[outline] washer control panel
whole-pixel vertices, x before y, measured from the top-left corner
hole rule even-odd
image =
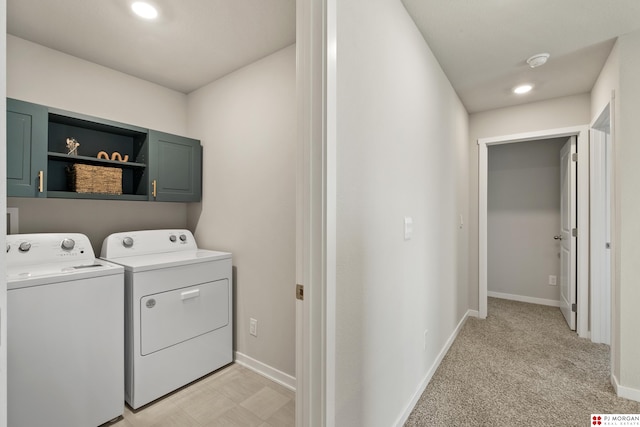
[[[91,262],[96,258],[93,249],[87,236],[76,233],[43,233],[41,234],[19,234],[7,235],[6,240],[6,246],[7,266],[30,265],[36,265],[67,261],[82,262],[84,261]]]
[[[103,241],[101,257],[109,259],[122,257],[163,253],[174,252],[198,249],[192,233],[188,230],[178,229],[177,230],[169,229],[167,230],[147,230],[116,233],[109,236]]]

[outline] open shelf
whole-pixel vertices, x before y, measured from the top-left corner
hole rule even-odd
[[[54,152],[48,152],[48,157],[51,159],[63,161],[71,163],[78,163],[112,167],[131,168],[146,168],[147,164],[132,162],[123,162],[103,159],[99,159],[95,157],[81,156],[73,156],[62,153]]]
[[[145,195],[122,194],[120,195],[110,194],[94,193],[81,193],[65,191],[47,191],[47,198],[57,198],[90,199],[112,200],[133,201],[147,201],[149,196]]]
[[[47,197],[60,198],[126,200],[149,200],[146,172],[148,167],[148,130],[97,118],[49,109],[48,122],[48,145],[47,156],[48,162]],[[114,195],[95,193],[79,193],[69,190],[74,187],[69,183],[67,170],[75,164],[83,164],[101,167],[118,168],[122,170],[122,194]],[[66,138],[74,138],[79,144],[78,151],[79,155],[67,155]],[[128,156],[128,162],[96,158],[102,150],[110,156],[116,151],[123,157]]]

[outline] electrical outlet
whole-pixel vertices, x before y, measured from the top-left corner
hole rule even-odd
[[[249,331],[250,335],[257,337],[257,320],[253,318],[250,318]]]
[[[424,350],[426,350],[427,346],[427,339],[428,329],[425,329],[424,332]]]
[[[557,276],[553,275],[549,275],[548,281],[548,285],[552,286],[556,286],[557,284]]]

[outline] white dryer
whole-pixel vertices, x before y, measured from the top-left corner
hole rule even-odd
[[[230,253],[199,249],[190,230],[154,230],[125,232],[112,234],[103,241],[101,257],[125,267],[125,399],[132,408],[136,409],[233,361],[232,348],[232,257]]]
[[[52,426],[79,427],[98,426],[122,415],[124,410],[124,272],[121,266],[96,259],[88,238],[83,234],[67,233],[63,234],[26,234],[8,235],[6,239],[7,275],[7,349],[8,355],[7,374],[8,426],[15,427]]]

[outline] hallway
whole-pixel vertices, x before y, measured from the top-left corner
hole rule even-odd
[[[582,339],[569,330],[558,308],[493,298],[489,298],[487,320],[469,318],[408,419],[406,426],[511,426],[515,425],[576,426],[588,425],[590,414],[640,413],[640,403],[617,397],[609,381],[609,346]]]

